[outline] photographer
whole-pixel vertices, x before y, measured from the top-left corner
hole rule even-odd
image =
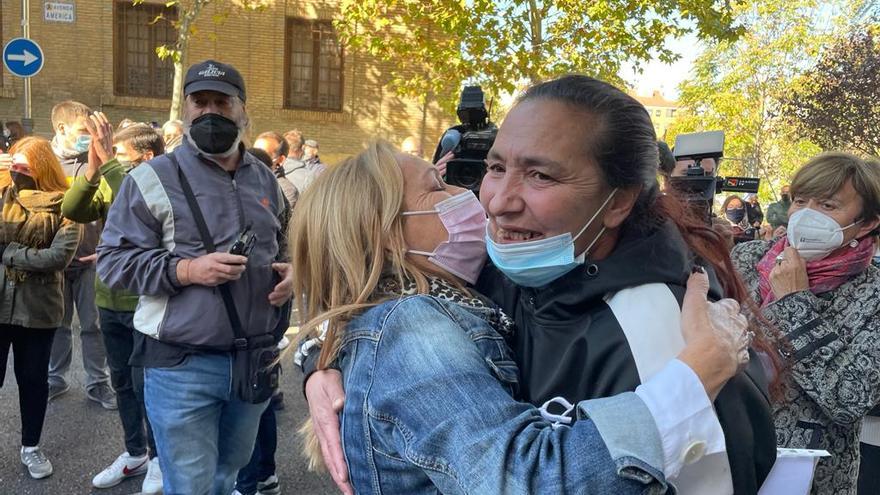
[[[254,444],[260,417],[277,382],[277,368],[269,365],[277,356],[275,331],[286,317],[282,307],[291,296],[290,264],[284,263],[288,212],[274,174],[246,152],[241,140],[248,122],[244,80],[234,67],[210,60],[191,66],[185,77],[184,142],[175,151],[138,166],[127,175],[109,212],[99,251],[98,273],[110,288],[130,290],[140,296],[133,322],[137,331],[131,364],[145,367],[145,404],[153,429],[163,473],[165,493],[231,493],[237,471],[247,463]]]

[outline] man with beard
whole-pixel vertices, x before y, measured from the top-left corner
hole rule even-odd
[[[274,174],[246,151],[241,140],[248,122],[244,79],[234,67],[210,59],[190,67],[185,77],[184,141],[175,151],[140,165],[128,173],[110,210],[99,248],[99,277],[112,288],[128,290],[140,296],[133,320],[136,332],[131,365],[144,367],[144,399],[162,465],[165,493],[231,493],[237,472],[247,463],[254,446],[259,420],[269,400],[256,403],[233,388],[233,369],[243,353],[234,349],[268,349],[277,346],[277,337],[268,346],[262,342],[278,328],[287,326],[287,316],[282,307],[291,295],[291,267],[285,261],[288,211]],[[242,238],[254,239],[252,250],[229,251]],[[196,220],[199,211],[204,218],[204,226]]]

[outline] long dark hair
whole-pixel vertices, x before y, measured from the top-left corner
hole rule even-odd
[[[597,124],[585,141],[586,151],[592,155],[609,187],[625,189],[641,186],[641,191],[631,212],[622,227],[623,231],[647,232],[670,220],[675,224],[692,253],[714,269],[726,297],[735,299],[753,315],[755,337],[752,346],[768,356],[777,378],[771,386],[771,391],[778,392],[782,363],[768,336],[776,331],[763,317],[735,269],[730,257],[726,240],[683,204],[683,200],[674,194],[662,194],[657,179],[660,158],[655,130],[645,107],[634,98],[608,83],[584,75],[569,75],[532,86],[518,99],[518,103],[531,100],[548,100],[566,103],[574,111],[594,120]]]

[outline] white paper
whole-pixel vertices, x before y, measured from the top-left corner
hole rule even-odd
[[[759,491],[757,495],[808,495],[811,489],[815,467],[820,457],[830,456],[829,452],[822,450],[796,449],[785,449],[779,448],[777,452],[777,459],[767,478]]]

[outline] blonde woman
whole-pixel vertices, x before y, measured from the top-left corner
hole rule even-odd
[[[670,390],[668,381],[660,393],[652,395],[653,378],[632,393],[569,405],[565,414],[554,414],[511,399],[517,384],[517,370],[504,339],[514,323],[485,298],[465,288],[476,279],[485,261],[486,215],[473,193],[443,183],[434,166],[380,142],[323,174],[300,199],[292,224],[291,241],[297,294],[305,294],[298,304],[314,339],[302,348],[316,352],[315,345],[323,340],[319,368],[335,363],[341,368],[347,397],[341,415],[342,441],[352,486],[358,493],[538,493],[550,489],[556,493],[642,493],[649,484],[664,492],[678,468],[663,452],[677,452],[673,436],[657,430],[655,412],[642,398],[664,396],[669,402],[658,407],[667,415],[685,414],[673,402],[679,390]],[[707,277],[695,274],[685,303],[683,328],[689,345],[667,368],[689,366],[695,379],[676,383],[676,388],[696,387],[714,396],[742,361],[745,323],[735,304],[707,305]],[[319,326],[327,332],[315,338]],[[575,414],[580,420],[568,426]]]
[[[779,446],[828,450],[833,455],[819,460],[813,486],[814,494],[855,494],[859,463],[859,436],[863,419],[880,400],[880,271],[871,263],[876,249],[873,233],[880,224],[880,162],[862,159],[846,153],[827,153],[813,158],[798,171],[791,185],[792,201],[786,235],[775,242],[755,241],[739,245],[732,251],[732,258],[764,315],[782,331],[775,344],[789,368],[784,377],[785,396],[773,407]]]

